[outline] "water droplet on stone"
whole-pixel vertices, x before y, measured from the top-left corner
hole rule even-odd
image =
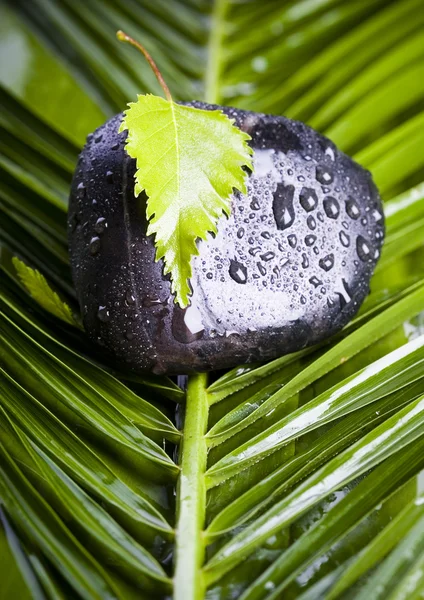
[[[250,208],[253,210],[259,210],[260,206],[259,202],[258,202],[257,198],[254,198],[250,204]]]
[[[307,246],[311,246],[315,243],[316,239],[317,239],[315,235],[311,234],[310,234],[305,237],[305,243]]]
[[[85,197],[86,193],[86,188],[84,184],[85,183],[80,182],[77,187],[77,194],[76,192],[77,199],[81,199]]]
[[[336,219],[339,215],[340,211],[339,204],[336,199],[330,196],[329,196],[324,199],[324,200],[323,204],[325,213],[326,213],[327,217],[331,218],[332,219]]]
[[[257,265],[258,269],[262,276],[266,275],[266,268],[259,262],[257,262]]]
[[[89,247],[91,255],[94,255],[98,253],[100,249],[101,245],[100,238],[96,236],[94,237],[92,237],[89,244]]]
[[[106,229],[107,225],[106,219],[103,217],[99,217],[101,218],[98,218],[94,226],[94,231],[95,229],[96,233],[100,234],[104,233],[105,229]]]
[[[95,143],[99,143],[101,142],[103,137],[102,134],[100,134],[94,137],[94,141]]]
[[[212,272],[208,272],[206,275],[207,278],[211,280],[213,277],[213,276]]]
[[[355,220],[359,218],[360,214],[360,209],[357,203],[353,198],[349,198],[346,202],[345,206],[346,208],[346,212],[351,219]]]
[[[311,230],[315,230],[316,228],[316,222],[313,216],[311,215],[310,214],[307,218],[307,224],[308,226]]]
[[[256,256],[261,250],[262,249],[258,246],[250,249],[249,250],[249,254],[252,256]]]
[[[304,268],[308,268],[309,266],[309,260],[306,254],[304,252],[302,255],[302,267]]]
[[[382,220],[383,216],[380,211],[379,211],[376,209],[374,209],[372,214],[373,218],[376,223],[380,222]]]
[[[265,231],[261,233],[261,235],[264,239],[268,239],[267,240],[271,238],[271,236],[269,232]]]
[[[235,260],[231,260],[230,263],[229,273],[231,277],[236,283],[243,284],[247,283],[247,268],[241,263]]]
[[[114,183],[114,179],[113,172],[109,170],[106,173],[106,177],[107,183],[112,184]]]
[[[310,283],[316,288],[320,286],[323,282],[316,277],[317,276],[312,276],[309,280]]]
[[[304,305],[306,304],[306,300],[305,296],[301,295],[300,300],[301,304]]]
[[[330,254],[319,260],[319,264],[320,268],[327,272],[331,270],[333,268],[334,264],[334,254]]]
[[[373,254],[373,249],[371,245],[363,236],[359,235],[356,240],[356,246],[358,257],[364,262],[366,262],[372,258]]]
[[[329,146],[330,147],[327,147],[325,151],[325,155],[329,156],[332,161],[336,160],[335,159],[335,154],[333,148]]]
[[[297,241],[296,235],[292,234],[288,236],[288,242],[291,247],[294,248],[296,247]]]
[[[342,310],[351,300],[351,294],[347,281],[344,279],[342,279],[343,288],[342,291],[336,293],[339,297],[340,307]]]
[[[128,305],[134,305],[136,301],[136,300],[131,290],[127,290],[126,294],[125,295],[125,300]]]
[[[187,308],[182,310],[178,308],[173,310],[172,325],[172,333],[177,340],[183,343],[191,343],[203,337],[204,329],[200,312],[196,306],[192,305]]]
[[[345,247],[349,247],[350,243],[350,238],[344,231],[340,231],[339,234],[340,241],[343,246]]]
[[[110,319],[110,315],[109,311],[106,306],[99,306],[97,313],[97,316],[100,321],[105,323],[109,321]]]
[[[267,262],[273,259],[275,256],[274,252],[270,251],[268,251],[260,256],[263,261]]]
[[[314,189],[311,188],[303,187],[301,191],[299,196],[299,200],[301,205],[305,211],[309,212],[315,209],[317,205],[318,201],[317,195]]]
[[[316,168],[316,178],[318,182],[324,185],[329,184],[333,182],[333,174],[331,170],[327,167],[323,165],[318,165]]]
[[[295,216],[293,206],[294,186],[290,185],[286,186],[281,183],[279,183],[273,195],[273,212],[276,225],[278,230],[283,230],[289,227],[293,224]]]

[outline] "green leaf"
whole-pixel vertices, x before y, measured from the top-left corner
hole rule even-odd
[[[171,274],[172,290],[175,295],[175,302],[184,308],[189,304],[191,269],[191,257],[198,254],[197,239],[206,240],[209,232],[215,234],[217,221],[224,214],[229,215],[231,206],[230,199],[233,189],[246,193],[244,166],[252,168],[251,151],[247,143],[251,136],[236,128],[230,119],[219,110],[209,111],[181,105],[152,95],[138,96],[137,103],[131,103],[125,114],[120,131],[128,130],[126,149],[129,155],[137,161],[135,196],[145,191],[148,197],[146,213],[149,220],[148,235],[155,234],[156,260],[164,259],[164,274]]]
[[[43,275],[39,271],[28,266],[16,257],[14,257],[13,262],[20,280],[32,298],[46,310],[63,321],[74,326],[78,326],[70,308],[65,302],[61,300],[58,294],[52,289]]]

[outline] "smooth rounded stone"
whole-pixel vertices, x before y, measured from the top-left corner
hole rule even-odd
[[[146,196],[133,197],[135,162],[126,155],[124,148],[126,133],[118,133],[122,115],[117,115],[88,137],[73,179],[69,211],[69,241],[72,272],[86,331],[115,361],[135,371],[173,374],[225,368],[249,362],[271,359],[316,343],[340,330],[355,314],[369,291],[369,281],[379,256],[384,236],[384,218],[378,192],[369,173],[337,149],[333,143],[302,123],[283,118],[223,107],[224,112],[251,135],[254,152],[254,174],[249,176],[247,197],[235,192],[232,201],[232,215],[219,220],[217,236],[198,243],[199,255],[192,258],[193,276],[191,305],[184,311],[175,304],[170,292],[170,276],[163,276],[163,263],[154,261],[154,239],[146,236]],[[200,103],[191,103],[200,108],[218,108]]]

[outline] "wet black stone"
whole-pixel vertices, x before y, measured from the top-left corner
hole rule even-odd
[[[283,118],[224,108],[224,112],[252,136],[256,168],[249,178],[247,196],[234,194],[231,218],[219,220],[217,237],[198,242],[199,256],[192,258],[192,305],[184,310],[174,304],[169,276],[164,276],[162,260],[156,264],[153,238],[146,236],[146,196],[133,197],[135,162],[126,155],[124,148],[126,133],[118,133],[121,115],[114,117],[88,138],[73,179],[69,209],[69,241],[72,272],[86,330],[90,338],[99,345],[99,352],[108,353],[114,361],[135,371],[173,374],[225,368],[242,363],[270,359],[318,342],[338,331],[353,317],[369,290],[369,283],[384,237],[384,222],[378,193],[369,173],[340,151],[328,140],[303,124]],[[313,202],[307,201],[305,190],[312,191]],[[217,108],[197,103],[192,103],[201,108]]]

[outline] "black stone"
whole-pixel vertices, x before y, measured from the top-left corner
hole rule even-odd
[[[271,359],[316,343],[340,330],[355,314],[369,290],[369,282],[380,252],[384,234],[384,221],[379,195],[369,173],[340,151],[328,140],[302,123],[283,118],[227,108],[222,109],[243,130],[250,134],[255,152],[255,169],[248,182],[248,197],[234,193],[231,217],[219,220],[217,237],[198,243],[200,255],[193,258],[192,305],[184,310],[175,305],[170,292],[170,276],[163,276],[163,263],[154,261],[154,239],[146,236],[146,196],[133,197],[135,162],[126,155],[124,148],[126,133],[118,133],[122,115],[115,116],[88,138],[73,179],[69,209],[69,241],[72,272],[87,334],[116,361],[135,371],[173,374],[225,368],[248,362]],[[314,202],[306,204],[305,189],[313,191]],[[216,107],[195,102],[196,107],[211,109]]]

